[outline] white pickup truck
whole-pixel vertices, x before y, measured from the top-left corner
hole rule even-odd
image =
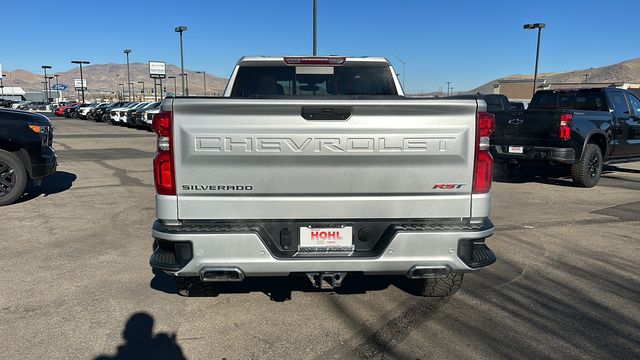
[[[485,243],[495,228],[489,219],[492,160],[487,143],[496,123],[482,100],[405,98],[393,68],[384,57],[244,57],[237,63],[223,97],[178,97],[165,99],[152,122],[159,141],[154,161],[157,219],[153,225],[154,251],[149,262],[152,267],[177,277],[183,296],[209,282],[242,281],[244,277],[306,275],[316,287],[337,288],[348,273],[396,275],[406,276],[413,292],[425,296],[449,296],[459,288],[464,274],[492,264],[497,258]]]

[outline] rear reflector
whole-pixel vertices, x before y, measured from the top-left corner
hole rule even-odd
[[[301,64],[324,65],[342,65],[346,61],[346,57],[285,57],[284,60],[286,64],[295,65]]]
[[[157,193],[161,195],[176,195],[174,156],[173,152],[172,125],[172,112],[161,112],[153,116],[153,128],[158,136],[158,147],[153,161],[154,167],[154,180]]]
[[[568,114],[561,114],[560,116],[559,137],[561,140],[570,140],[571,138],[571,132],[570,123],[572,120],[573,116],[574,115],[566,113]]]
[[[495,117],[492,113],[480,112],[477,115],[476,143],[474,169],[473,186],[473,193],[487,193],[491,190],[493,167],[493,159],[489,149],[489,138],[491,134],[495,129]]]

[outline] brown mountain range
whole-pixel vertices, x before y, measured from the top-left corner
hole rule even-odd
[[[83,67],[83,76],[86,80],[89,95],[96,92],[118,92],[119,83],[127,84],[127,64],[97,64]],[[27,90],[39,90],[43,88],[43,74],[36,74],[23,70],[5,71],[4,86],[19,86]],[[143,85],[137,82],[143,81],[145,85],[145,90],[148,94],[153,87],[153,80],[149,76],[148,64],[142,63],[131,63],[130,68],[130,78],[134,85],[134,92],[139,95]],[[194,71],[185,70],[187,76],[190,95],[204,95],[204,86],[203,74],[198,74]],[[220,94],[226,85],[227,80],[210,74],[206,74],[207,95]],[[73,80],[80,77],[79,67],[65,72],[57,73],[47,73],[51,76],[58,74],[58,82],[68,85],[68,91],[75,93]],[[166,64],[167,76],[176,76],[177,93],[181,94],[180,68],[174,65]],[[174,79],[164,79],[163,84],[167,92],[174,92]],[[52,78],[52,85],[57,81]]]
[[[588,83],[602,83],[627,82],[640,83],[640,58],[637,58],[606,66],[593,68],[582,70],[576,70],[567,72],[543,73],[538,75],[539,79],[545,79],[547,83],[580,83],[585,81],[585,75],[588,75],[586,79]],[[533,75],[512,75],[491,81],[467,92],[468,93],[493,93],[494,84],[497,84],[499,80],[532,79]]]

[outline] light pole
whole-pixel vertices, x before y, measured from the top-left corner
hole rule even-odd
[[[180,76],[182,77],[183,83],[189,84],[188,83],[188,73],[181,73]],[[187,95],[188,97],[188,92]]]
[[[134,83],[132,82],[128,83],[130,92],[134,93],[135,91],[134,87]],[[133,96],[133,101],[135,101],[135,96]],[[130,99],[131,101],[131,97],[130,95]]]
[[[177,84],[176,77],[174,76],[170,76],[167,78],[172,79],[173,79],[174,85],[174,97],[176,96],[177,92]]]
[[[46,82],[46,78],[45,81],[41,82],[42,83],[44,88],[46,88],[47,80]],[[45,97],[46,95],[46,90],[45,92]]]
[[[313,56],[317,56],[317,0],[313,0]]]
[[[45,88],[45,92],[46,102],[49,102],[49,95],[47,85],[47,69],[51,69],[52,67],[48,65],[44,65],[42,66],[41,66],[44,71]]]
[[[454,93],[454,87],[452,87],[450,88],[451,92],[452,97]]]
[[[89,61],[75,60],[70,63],[79,64],[80,69],[81,87],[82,102],[84,103],[85,99],[85,92],[83,76],[82,65],[85,64],[90,64],[90,62]]]
[[[47,87],[48,95],[49,95],[48,99],[52,99],[51,82],[52,79],[54,79],[54,76],[47,76],[46,78],[48,82]]]
[[[203,74],[204,90],[204,94],[205,98],[207,96],[206,89],[206,72],[204,71],[197,71],[196,74]]]
[[[131,92],[132,91],[130,77],[129,57],[130,52],[131,54],[131,49],[126,49],[122,52],[124,52],[126,56],[127,66],[127,78],[129,94],[128,93],[129,101],[132,101],[131,96],[132,95]]]
[[[447,96],[451,95],[450,94],[450,86],[451,82],[448,81],[446,82],[447,86]]]
[[[145,83],[142,81],[138,81],[139,84],[142,84],[142,101],[145,101],[146,96],[145,91]]]
[[[392,56],[401,62],[403,66],[403,70],[402,79],[403,77],[402,84],[403,90],[405,90],[406,69],[406,62],[402,59],[394,54],[388,53],[388,54]]]
[[[184,67],[183,45],[183,32],[187,31],[187,27],[185,26],[177,26],[174,31],[180,33],[180,53],[181,65],[182,87],[182,95],[184,96],[188,96],[188,85],[186,85],[186,83],[185,76],[182,74],[185,74]]]
[[[589,76],[589,74],[585,74],[583,75],[585,79],[584,82],[586,85],[587,81],[587,80]]]
[[[122,87],[121,97],[121,101],[124,101],[124,84],[122,83],[120,83],[117,85]]]
[[[523,25],[523,29],[528,30],[538,29],[537,44],[536,55],[534,75],[532,97],[534,93],[535,95],[536,89],[537,76],[538,70],[539,56],[540,46],[541,34],[541,30],[547,26],[543,23],[536,23],[532,24],[527,24]]]
[[[4,76],[7,76],[5,75],[0,73],[0,87],[1,95],[0,95],[4,100],[4,91],[3,80]]]

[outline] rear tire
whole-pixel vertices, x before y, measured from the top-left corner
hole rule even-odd
[[[0,150],[0,206],[11,204],[23,195],[27,182],[27,174],[23,164],[15,155],[4,150]]]
[[[462,284],[464,273],[450,273],[447,277],[439,278],[417,279],[409,279],[409,284],[408,288],[409,292],[415,295],[426,297],[449,297],[456,293]]]
[[[603,157],[600,149],[596,144],[588,143],[584,150],[581,159],[571,166],[571,174],[574,184],[581,187],[590,188],[595,186],[598,182],[602,173],[603,163]]]

